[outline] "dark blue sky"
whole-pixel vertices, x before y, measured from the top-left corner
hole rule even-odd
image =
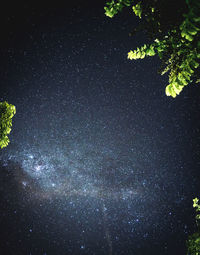
[[[10,138],[11,142],[9,146],[1,151],[0,158],[1,169],[0,176],[0,232],[1,236],[0,253],[7,255],[51,255],[82,254],[111,255],[184,254],[187,235],[195,231],[195,213],[192,207],[192,199],[199,195],[199,157],[200,153],[199,90],[198,85],[190,85],[175,99],[164,96],[168,79],[157,74],[159,63],[158,58],[151,58],[135,61],[126,60],[128,51],[148,41],[142,33],[130,38],[128,34],[139,21],[127,9],[115,18],[109,20],[104,14],[104,1],[95,2],[87,0],[74,3],[68,6],[50,5],[38,6],[29,4],[4,7],[1,17],[2,37],[0,44],[0,101],[6,100],[16,106],[17,113],[13,120],[13,128]]]

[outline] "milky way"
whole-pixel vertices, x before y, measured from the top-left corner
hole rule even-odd
[[[118,242],[118,238],[123,238],[123,230],[131,239],[134,237],[147,239],[150,233],[159,229],[165,229],[168,219],[163,220],[162,226],[158,226],[163,214],[171,216],[172,212],[168,204],[177,189],[181,175],[166,172],[165,168],[161,169],[151,168],[156,164],[156,160],[153,156],[149,162],[149,167],[142,162],[135,159],[133,150],[129,148],[119,150],[119,147],[109,147],[109,140],[104,140],[104,145],[100,148],[96,145],[101,142],[96,139],[94,144],[90,142],[81,143],[81,139],[76,137],[76,143],[66,146],[66,150],[58,146],[50,146],[46,147],[43,143],[40,147],[31,146],[13,151],[11,144],[10,148],[1,159],[3,167],[13,174],[14,178],[17,183],[19,191],[19,200],[24,201],[27,208],[31,208],[32,213],[38,215],[38,204],[52,209],[57,216],[53,221],[57,229],[62,229],[62,224],[60,221],[64,216],[73,219],[75,215],[79,216],[79,220],[83,233],[90,233],[93,227],[88,227],[87,224],[91,225],[94,220],[100,221],[100,232],[105,239],[106,245],[101,247],[110,254],[113,254],[113,245]],[[173,203],[178,205],[185,201],[184,195],[180,193],[175,199]],[[86,240],[76,244],[85,250],[88,244]],[[117,223],[121,229],[114,227]],[[62,211],[62,217],[57,215]],[[180,185],[184,185],[184,181]],[[74,208],[72,212],[70,208]],[[85,219],[87,223],[85,227]],[[31,206],[36,203],[34,207]]]
[[[127,166],[117,165],[113,158],[107,156],[99,153],[99,155],[95,157],[95,153],[92,157],[86,158],[86,155],[92,154],[92,152],[88,152],[84,147],[84,153],[81,151],[74,150],[64,153],[58,150],[52,155],[42,155],[40,151],[16,156],[11,156],[10,159],[15,160],[15,157],[18,161],[21,157],[21,166],[23,170],[23,174],[27,175],[31,182],[27,181],[25,177],[21,177],[19,180],[24,188],[28,188],[33,183],[38,185],[42,195],[51,196],[59,196],[63,197],[80,196],[100,198],[117,200],[121,199],[125,200],[134,197],[139,194],[138,183],[132,183],[127,179],[134,179],[134,170]],[[129,171],[131,173],[125,173]]]

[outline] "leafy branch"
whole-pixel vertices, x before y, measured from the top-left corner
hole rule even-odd
[[[111,18],[115,16],[118,12],[122,11],[122,9],[126,6],[130,6],[133,1],[134,0],[116,0],[118,1],[113,0],[111,1],[106,3],[106,6],[104,7],[105,13],[105,15]]]
[[[190,236],[189,237],[188,241],[186,242],[187,246],[187,254],[190,255],[200,255],[200,231],[197,231],[197,232]],[[196,208],[197,215],[196,216],[197,225],[199,228],[200,214],[200,209],[199,200],[200,199],[197,198],[193,199],[193,207]]]
[[[9,142],[8,134],[10,134],[12,126],[12,119],[16,112],[16,109],[14,105],[9,104],[5,101],[6,102],[0,102],[0,147],[1,149],[7,146],[10,141]]]
[[[193,0],[186,0],[187,9],[187,13],[182,15],[181,20],[175,22],[174,26],[170,25],[167,26],[169,28],[166,32],[166,26],[162,21],[160,13],[162,13],[161,6],[157,6],[157,1],[152,1],[150,5],[146,2],[141,0],[142,1],[135,1],[136,4],[132,7],[134,14],[140,18],[144,18],[146,23],[146,28],[151,31],[151,36],[155,38],[153,43],[149,44],[145,44],[139,48],[132,50],[128,53],[128,59],[142,59],[148,56],[153,56],[157,55],[161,60],[161,66],[165,68],[160,73],[163,75],[168,72],[169,83],[166,87],[165,92],[167,96],[171,96],[174,98],[179,95],[183,88],[194,81],[197,83],[200,81],[199,73],[200,45],[200,38],[199,34],[200,28],[200,2]],[[107,13],[112,12],[112,15],[105,15],[112,17],[125,6],[130,6],[132,1],[127,1],[119,0],[116,2],[113,0],[111,3],[107,3]],[[153,29],[149,28],[153,27]]]

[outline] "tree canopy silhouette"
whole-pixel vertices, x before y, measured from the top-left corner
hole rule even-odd
[[[162,75],[168,72],[169,74],[169,83],[166,87],[165,91],[167,96],[172,96],[174,99],[182,91],[184,87],[193,82],[200,83],[200,67],[199,63],[200,57],[200,1],[192,0],[168,0],[153,0],[149,1],[145,0],[112,0],[107,2],[105,8],[105,13],[108,17],[112,18],[125,7],[132,8],[132,12],[141,19],[141,24],[131,33],[132,35],[137,32],[142,30],[147,34],[152,43],[143,45],[134,50],[130,50],[128,54],[128,59],[142,59],[148,56],[153,56],[157,55],[161,60],[161,70],[159,71]]]

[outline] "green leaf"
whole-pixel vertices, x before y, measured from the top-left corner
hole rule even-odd
[[[197,216],[196,214],[196,219],[199,220],[200,220],[200,214],[198,214]]]
[[[190,41],[193,41],[194,37],[193,39],[193,36],[188,33],[185,35],[185,38]]]
[[[199,199],[198,198],[194,198],[193,201],[193,207],[199,206],[198,205]]]
[[[173,89],[177,96],[178,95],[179,95],[182,90],[184,86],[182,85],[180,85],[176,82],[172,83],[172,85]]]
[[[172,84],[170,84],[166,87],[165,92],[167,96],[172,96],[174,99],[176,96],[177,95],[172,86]]]
[[[146,54],[149,56],[154,56],[156,54],[153,46],[152,45],[146,50]]]
[[[195,22],[200,22],[200,15],[199,17],[195,17],[193,18]]]
[[[192,59],[190,63],[193,68],[197,68],[199,65],[199,63],[193,59],[193,61]]]
[[[141,18],[142,10],[141,6],[141,2],[140,2],[131,8],[133,9],[133,10],[136,16],[139,16],[137,17]]]

